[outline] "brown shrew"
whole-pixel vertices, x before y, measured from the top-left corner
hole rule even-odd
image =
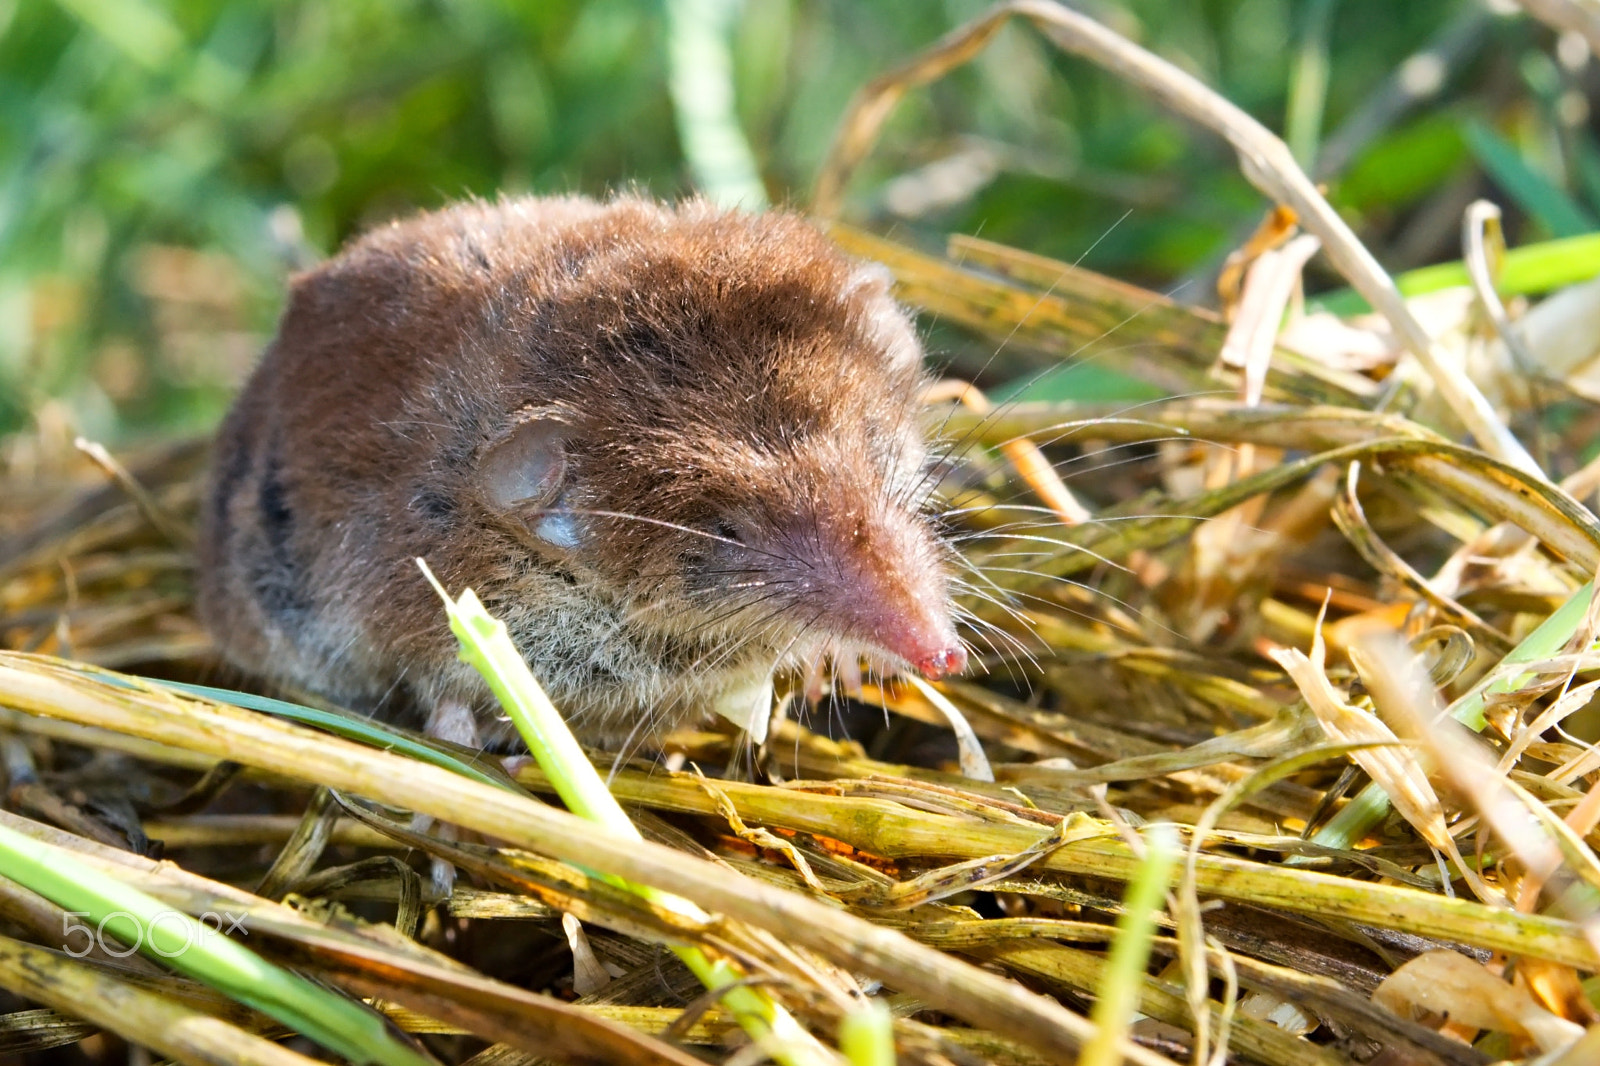
[[[488,688],[458,657],[438,600],[413,561],[423,556],[450,590],[471,586],[499,618],[579,735],[602,742],[658,733],[785,666],[859,654],[935,678],[964,668],[966,656],[951,619],[950,551],[928,513],[933,480],[917,407],[926,376],[915,330],[889,294],[887,272],[846,258],[806,221],[791,213],[737,214],[694,200],[674,207],[622,196],[604,203],[581,198],[521,198],[463,203],[381,227],[294,281],[279,331],[221,429],[202,523],[200,613],[225,656],[242,669],[369,713],[430,723],[435,732],[468,742],[497,733]]]

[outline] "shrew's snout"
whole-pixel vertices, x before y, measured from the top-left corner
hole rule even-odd
[[[967,664],[967,652],[961,644],[955,643],[915,663],[920,672],[930,680],[937,680],[943,677],[963,672]]]
[[[788,586],[795,590],[797,611],[814,616],[816,626],[849,643],[859,643],[888,653],[932,680],[964,671],[968,656],[954,626],[949,598],[946,553],[919,515],[882,512],[863,517],[858,513],[830,522],[826,515],[813,519],[815,526],[783,536],[777,556],[786,559]]]

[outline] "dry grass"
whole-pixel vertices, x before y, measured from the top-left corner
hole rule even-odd
[[[977,670],[940,688],[982,738],[996,781],[961,777],[940,711],[913,688],[867,688],[858,703],[894,712],[855,740],[829,736],[829,714],[779,725],[756,759],[756,784],[629,762],[612,781],[651,844],[629,845],[535,800],[544,778],[525,768],[514,787],[493,763],[477,778],[269,717],[114,679],[83,664],[193,682],[218,678],[191,612],[193,516],[203,445],[125,457],[131,476],[78,460],[10,465],[0,577],[0,742],[8,788],[2,824],[59,845],[178,909],[247,915],[251,947],[375,1002],[445,1061],[687,1061],[684,1049],[720,1061],[739,1034],[661,945],[690,943],[735,960],[828,1041],[865,988],[892,1007],[901,1062],[1064,1062],[1083,1042],[1127,883],[1140,869],[1140,822],[1173,822],[1188,853],[1137,993],[1134,1059],[1322,1064],[1371,1060],[1463,1064],[1561,1053],[1577,1064],[1597,1040],[1588,988],[1600,968],[1596,667],[1588,581],[1600,567],[1595,470],[1582,465],[1597,427],[1584,370],[1495,331],[1523,327],[1469,294],[1431,338],[1339,227],[1285,154],[1251,155],[1251,177],[1292,205],[1387,319],[1283,318],[1299,269],[1292,220],[1251,249],[1229,315],[1196,312],[1094,273],[966,238],[938,256],[836,225],[842,245],[890,265],[906,300],[1042,368],[1080,352],[1174,394],[1136,407],[1038,402],[929,410],[960,458],[946,481],[953,531],[989,597],[972,601]],[[62,946],[60,910],[0,876],[0,984],[57,1007],[0,1018],[0,1049],[40,1049],[83,1039],[72,1013],[137,1040],[135,998],[173,1019],[204,1011],[236,1029],[277,1036],[274,1025],[150,964],[37,952]],[[864,113],[982,46],[986,21],[869,91]],[[666,745],[673,765],[749,765],[738,736],[685,730]],[[1022,438],[1034,442],[1095,519],[1065,526],[1052,486],[1015,473]],[[610,873],[686,896],[718,918],[694,924],[593,876]],[[870,145],[872,129],[847,122],[824,202]],[[450,899],[429,899],[425,855],[449,858],[464,875]],[[460,844],[413,828],[398,811],[422,812],[483,834]],[[1547,373],[1536,402],[1508,352],[1520,348]],[[1481,228],[1466,243],[1483,278],[1495,253]],[[1516,313],[1561,333],[1558,300]],[[1040,19],[1048,5],[1019,2],[998,12]],[[1465,425],[1498,458],[1458,443]],[[1067,46],[1092,46],[1052,21]]]

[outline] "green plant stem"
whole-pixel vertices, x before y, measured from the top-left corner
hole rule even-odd
[[[504,624],[487,612],[473,590],[467,589],[454,602],[421,560],[417,561],[444,601],[451,628],[461,645],[461,659],[479,671],[521,734],[536,762],[549,778],[558,795],[573,813],[622,835],[644,839],[604,783],[510,639]],[[837,1059],[764,991],[741,983],[745,976],[725,960],[714,960],[696,946],[679,946],[671,949],[708,989],[723,990],[722,1001],[748,1035],[784,1066],[821,1066]],[[697,921],[706,922],[710,917],[691,901],[609,876],[607,880],[636,893],[655,904]]]
[[[6,877],[87,921],[63,928],[64,946],[76,951],[75,934],[92,939],[103,931],[161,964],[205,984],[269,1016],[354,1063],[378,1063],[384,1066],[437,1066],[431,1059],[393,1037],[382,1017],[265,960],[209,926],[128,885],[100,873],[65,850],[0,826],[0,866]]]
[[[769,204],[751,149],[739,125],[735,102],[733,60],[728,38],[739,5],[737,0],[666,0],[668,80],[683,151],[700,190],[717,204],[753,211],[764,209]]]
[[[894,1066],[896,1060],[893,1038],[892,1015],[880,1001],[868,1000],[863,1007],[848,1014],[841,1020],[839,1031],[839,1046],[852,1066]]]
[[[1588,280],[1600,273],[1600,232],[1524,245],[1506,252],[1503,269],[1497,281],[1497,290],[1504,296],[1539,294]],[[1394,281],[1402,295],[1409,297],[1467,285],[1471,282],[1463,261],[1453,261],[1419,268],[1396,276]],[[1312,303],[1312,309],[1348,316],[1367,312],[1371,307],[1352,289],[1341,289],[1318,296]]]
[[[1292,71],[1284,139],[1301,165],[1309,167],[1316,157],[1325,107],[1329,75],[1328,32],[1336,0],[1311,0],[1303,8],[1304,28]]]
[[[1475,731],[1482,731],[1485,725],[1485,708],[1491,698],[1518,690],[1535,676],[1531,670],[1517,671],[1516,667],[1541,662],[1561,653],[1587,615],[1594,595],[1594,581],[1586,583],[1504,657],[1498,667],[1492,670],[1471,690],[1457,699],[1448,710],[1449,715]],[[1370,783],[1311,838],[1314,843],[1336,848],[1349,848],[1386,817],[1392,808],[1388,795],[1375,783]],[[1297,864],[1292,857],[1288,864]]]
[[[257,711],[306,725],[385,750],[394,751],[496,787],[505,787],[510,779],[485,772],[471,761],[451,754],[365,718],[310,707],[252,693],[156,678],[140,677],[144,683],[174,692]],[[94,676],[109,683],[128,688],[134,687],[110,672],[98,672]]]
[[[1079,1066],[1116,1066],[1122,1062],[1121,1040],[1140,1000],[1157,915],[1161,912],[1179,854],[1176,835],[1170,824],[1159,823],[1148,828],[1144,834],[1146,853],[1134,878],[1130,880],[1100,989],[1090,1017],[1098,1030],[1079,1058]]]

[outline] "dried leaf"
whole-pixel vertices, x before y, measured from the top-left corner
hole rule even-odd
[[[1455,952],[1438,949],[1419,956],[1392,973],[1373,994],[1373,1000],[1404,1016],[1413,1005],[1473,1027],[1528,1037],[1547,1053],[1563,1048],[1583,1035],[1584,1028],[1541,1007],[1525,989],[1500,979],[1481,964]]]
[[[1324,669],[1325,646],[1319,629],[1314,638],[1310,658],[1297,649],[1274,649],[1272,657],[1293,679],[1329,738],[1338,743],[1359,743],[1373,746],[1353,752],[1351,757],[1382,787],[1407,821],[1436,849],[1454,851],[1456,847],[1447,829],[1442,806],[1420,765],[1404,751],[1403,742],[1374,715],[1350,704],[1328,679]]]

